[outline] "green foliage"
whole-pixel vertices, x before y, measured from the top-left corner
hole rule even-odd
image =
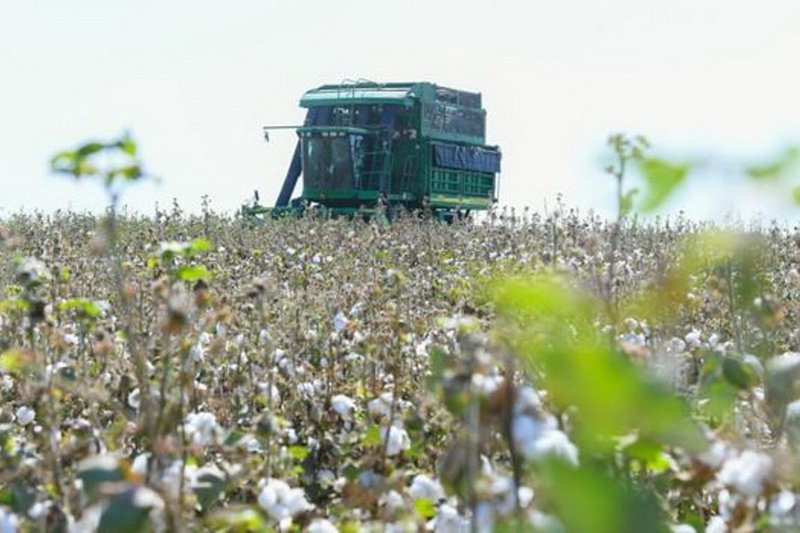
[[[642,437],[665,445],[679,446],[689,450],[698,450],[705,444],[698,429],[691,421],[687,407],[661,384],[646,377],[604,337],[598,335],[593,327],[600,304],[589,296],[578,293],[563,280],[556,277],[541,276],[533,279],[518,279],[502,282],[497,289],[497,311],[508,329],[510,341],[531,371],[541,376],[541,386],[549,391],[556,406],[563,410],[573,407],[578,409],[576,424],[578,440],[590,449],[604,452],[613,449],[613,438],[635,431]]]
[[[662,206],[675,191],[687,178],[691,167],[687,164],[679,164],[658,158],[642,158],[637,161],[639,170],[643,176],[646,187],[640,208],[646,212],[655,210]]]
[[[611,480],[601,466],[585,466],[577,469],[556,461],[552,461],[544,466],[541,473],[547,500],[562,520],[567,531],[607,533],[636,533],[642,531],[669,531],[665,524],[665,515],[652,494],[642,490],[627,482]]]
[[[106,142],[94,141],[88,142],[72,150],[61,151],[52,157],[50,162],[51,170],[56,173],[71,175],[77,179],[88,177],[100,180],[106,189],[110,190],[120,183],[135,182],[146,177],[137,154],[137,144],[130,135],[126,133],[118,139]]]
[[[783,151],[778,157],[771,161],[750,165],[745,168],[745,174],[752,179],[756,181],[783,181],[796,176],[800,162],[800,147],[794,146],[790,146]]]

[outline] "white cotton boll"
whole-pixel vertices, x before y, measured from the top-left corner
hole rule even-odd
[[[708,343],[711,348],[716,348],[720,341],[720,339],[719,334],[715,333],[714,333],[710,335],[708,339]]]
[[[292,518],[298,514],[312,509],[314,507],[306,500],[304,492],[301,488],[291,488],[285,481],[277,479],[270,478],[264,485],[258,497],[258,505],[267,512],[271,517],[279,522],[288,519],[290,524]]]
[[[679,524],[670,526],[670,533],[697,533],[694,527],[688,524]]]
[[[222,322],[218,322],[215,329],[217,337],[224,337],[228,334],[228,329],[226,325]]]
[[[331,398],[331,406],[341,419],[347,421],[353,420],[353,414],[356,409],[356,402],[354,402],[352,398],[343,394],[338,394]]]
[[[303,382],[297,385],[297,391],[303,396],[307,398],[312,398],[315,394],[316,390],[313,384],[308,382]]]
[[[773,517],[780,518],[786,517],[796,508],[797,499],[794,493],[788,490],[783,490],[775,495],[772,499],[769,505],[769,512]]]
[[[479,373],[472,374],[472,386],[478,391],[480,395],[487,397],[495,393],[501,386],[504,380],[502,376],[486,376]]]
[[[701,332],[695,329],[686,334],[684,340],[688,348],[688,349],[692,349],[697,348],[701,345]]]
[[[521,451],[526,458],[530,460],[537,461],[553,457],[559,458],[568,463],[574,466],[578,466],[579,462],[578,455],[578,449],[569,439],[567,435],[561,431],[556,429],[544,431],[539,438],[523,447]]]
[[[763,492],[765,483],[772,473],[773,465],[772,459],[767,455],[750,450],[746,450],[740,455],[726,461],[717,476],[720,483],[736,490],[743,495],[757,497]]]
[[[514,406],[514,414],[518,414],[527,411],[533,411],[541,407],[542,404],[540,394],[533,388],[529,386],[518,388]]]
[[[723,518],[719,516],[713,516],[709,521],[705,529],[705,533],[728,533],[728,528]]]
[[[34,421],[36,413],[33,409],[28,406],[24,405],[16,409],[15,414],[16,422],[22,426],[26,426],[30,424]]]
[[[369,413],[374,416],[390,416],[393,396],[391,392],[386,392],[368,402],[367,407]]]
[[[338,332],[345,330],[348,324],[348,320],[343,312],[339,311],[334,317],[333,322],[335,331]]]
[[[392,426],[389,428],[381,428],[381,435],[386,447],[386,454],[389,456],[394,456],[399,454],[406,450],[410,447],[411,443],[410,439],[406,431],[402,428],[396,426]]]
[[[8,392],[12,390],[14,386],[14,381],[12,377],[6,374],[0,378],[0,386],[4,392]]]
[[[190,361],[195,363],[203,361],[205,356],[205,349],[202,344],[198,342],[191,348],[189,356]]]
[[[470,528],[469,520],[461,516],[458,512],[456,508],[448,504],[444,504],[439,507],[436,517],[432,521],[433,529],[435,533],[467,533]]]
[[[668,341],[665,346],[666,351],[671,354],[678,354],[684,352],[686,349],[686,342],[678,337],[674,337]]]
[[[550,416],[543,419],[524,413],[516,415],[513,419],[511,431],[514,443],[516,449],[520,450],[531,445],[536,440],[545,432],[552,429],[556,429],[557,424],[554,418]]]
[[[708,450],[699,456],[700,461],[714,469],[718,469],[728,459],[735,455],[732,449],[728,445],[721,441],[714,441]]]
[[[434,503],[445,498],[445,492],[439,481],[424,474],[418,474],[413,480],[411,485],[408,490],[408,494],[415,500],[426,499],[433,501]]]
[[[200,412],[196,413],[190,413],[187,417],[185,424],[185,431],[195,445],[204,446],[211,444],[219,444],[223,439],[223,430],[218,424],[215,415],[209,412]]]
[[[269,332],[265,329],[261,329],[259,332],[258,340],[258,344],[259,346],[263,346],[267,344],[271,339]]]
[[[280,403],[281,399],[280,392],[276,385],[265,382],[260,382],[255,385],[260,395],[270,400],[271,404],[276,404]]]
[[[405,501],[400,493],[392,489],[383,495],[379,501],[391,513],[395,512],[399,509],[404,509],[406,505]]]
[[[307,527],[306,532],[309,533],[338,533],[338,529],[329,521],[326,519],[316,519]]]
[[[198,342],[204,345],[210,344],[211,340],[211,336],[208,332],[204,331],[199,334],[198,338]]]

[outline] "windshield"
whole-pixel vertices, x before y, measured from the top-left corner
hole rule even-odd
[[[350,144],[347,136],[329,137],[310,136],[303,139],[303,169],[305,185],[311,188],[354,188],[353,169],[353,163]]]

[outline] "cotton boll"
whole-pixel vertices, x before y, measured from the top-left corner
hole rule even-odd
[[[437,515],[431,522],[435,533],[468,533],[470,528],[470,523],[468,519],[460,515],[455,507],[448,504],[444,504],[439,507]]]
[[[521,450],[524,456],[530,460],[537,461],[552,457],[559,458],[568,463],[574,466],[578,466],[579,462],[578,457],[578,449],[569,439],[566,434],[559,430],[554,429],[546,431],[537,439],[529,443]]]
[[[381,428],[381,435],[386,447],[386,454],[389,456],[394,456],[399,454],[406,450],[410,447],[411,443],[410,439],[406,431],[402,428],[396,426],[392,426],[389,428]]]
[[[329,521],[326,519],[316,519],[307,527],[306,532],[309,533],[338,533],[338,529]]]
[[[356,406],[354,400],[347,396],[339,394],[332,397],[331,400],[331,407],[339,416],[344,421],[352,421]]]
[[[679,524],[670,526],[670,533],[697,533],[694,527],[688,524]]]
[[[445,498],[445,492],[438,480],[436,480],[424,474],[418,474],[413,480],[411,485],[408,490],[409,495],[415,500],[422,499],[427,499],[436,502]]]
[[[346,329],[349,321],[346,317],[343,312],[339,311],[334,317],[333,321],[334,325],[335,332],[341,332]]]
[[[314,507],[306,500],[304,491],[300,488],[291,488],[285,481],[277,479],[271,478],[264,485],[258,497],[258,504],[263,509],[274,519],[280,522],[286,519],[290,519],[298,514],[312,509]]]
[[[15,416],[17,423],[22,426],[26,426],[30,424],[34,421],[36,413],[33,409],[28,406],[24,405],[18,408],[15,412]]]
[[[221,442],[223,437],[223,430],[218,424],[214,414],[207,412],[199,412],[197,413],[190,413],[187,417],[185,424],[185,431],[195,445],[204,446],[211,444],[217,444]]]
[[[745,450],[741,455],[727,460],[718,474],[718,480],[723,484],[736,490],[743,495],[755,497],[760,496],[764,489],[764,485],[768,481],[773,469],[772,459],[767,455],[749,450]]]
[[[728,533],[728,528],[723,518],[719,516],[713,516],[709,521],[705,529],[705,533]]]
[[[689,350],[700,347],[701,343],[701,332],[695,329],[694,329],[684,336],[684,340]]]

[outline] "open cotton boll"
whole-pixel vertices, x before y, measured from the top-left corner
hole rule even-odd
[[[445,498],[445,492],[439,481],[432,478],[424,474],[418,474],[413,480],[411,485],[408,490],[409,495],[415,500],[426,499],[437,502]]]
[[[578,466],[579,462],[578,455],[578,449],[569,439],[567,435],[561,431],[556,429],[547,429],[538,433],[530,432],[531,438],[528,440],[518,440],[516,433],[514,437],[517,449],[527,460],[538,461],[548,458],[559,458],[574,466]]]
[[[435,533],[468,533],[470,530],[470,521],[459,514],[456,508],[448,504],[444,504],[439,507],[436,517],[429,522],[429,528],[432,527]]]
[[[386,445],[386,454],[389,456],[395,456],[408,449],[411,443],[407,432],[402,428],[395,426],[381,429],[381,435],[383,440]]]
[[[723,518],[719,516],[713,516],[709,521],[706,526],[705,533],[728,533],[728,528]]]
[[[718,474],[718,480],[723,484],[734,489],[742,495],[756,497],[762,494],[765,485],[772,473],[773,463],[770,456],[750,450],[746,450],[741,455],[727,460]]]
[[[24,405],[18,408],[15,412],[15,416],[17,423],[23,426],[26,426],[33,422],[35,418],[35,411],[28,406]]]
[[[356,406],[354,400],[347,396],[339,394],[332,397],[331,400],[331,407],[340,417],[343,421],[352,421]]]
[[[280,521],[292,518],[298,514],[312,509],[314,507],[306,500],[304,491],[300,488],[291,488],[285,481],[277,479],[271,478],[264,484],[258,498],[258,504],[263,509],[275,520]]]
[[[199,412],[197,413],[190,413],[187,417],[185,424],[185,431],[195,445],[204,446],[211,444],[217,444],[222,441],[223,435],[223,430],[218,424],[215,415],[209,412]]]
[[[338,533],[338,529],[329,521],[326,519],[316,519],[307,527],[306,532],[309,533]]]

